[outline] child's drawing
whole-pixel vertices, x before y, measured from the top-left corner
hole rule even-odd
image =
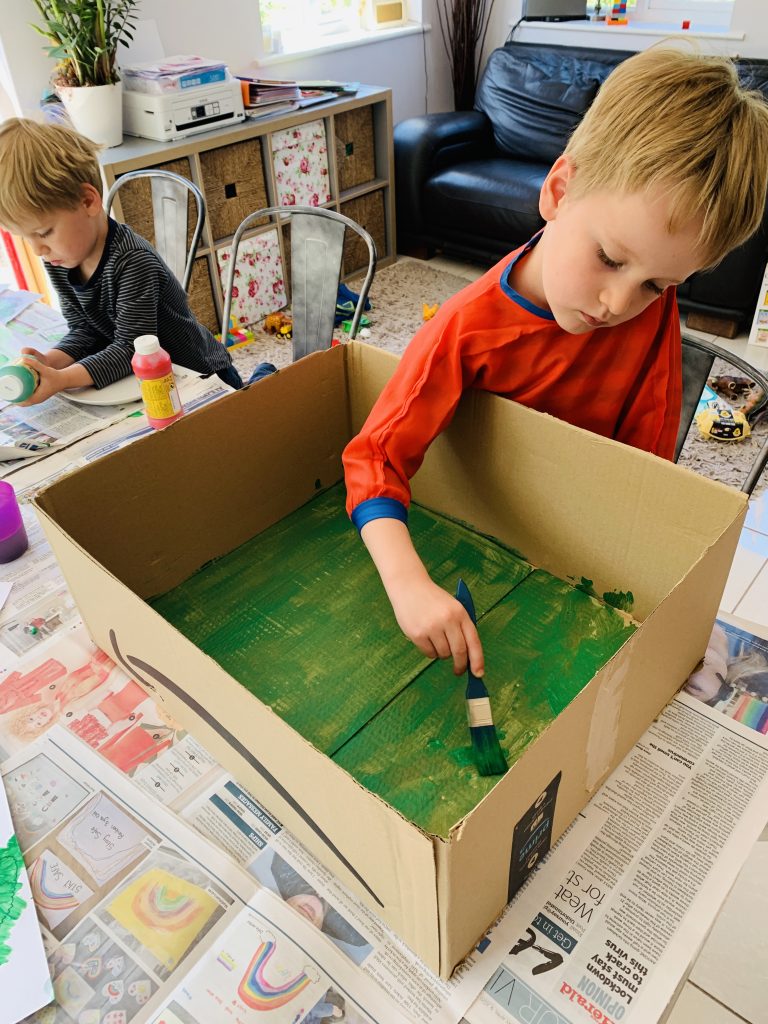
[[[123,882],[113,894],[111,899],[97,911],[99,918],[119,939],[126,946],[151,965],[159,977],[166,978],[220,918],[232,901],[202,870],[165,849],[154,852],[135,874]]]
[[[318,973],[314,968],[305,964],[299,970],[287,968],[278,957],[270,972],[269,965],[277,950],[276,940],[270,933],[263,933],[260,942],[252,956],[249,964],[239,983],[237,992],[238,996],[247,1007],[259,1011],[272,1011],[298,998],[311,982],[318,980]]]
[[[183,1011],[208,1024],[224,1024],[232,1020],[265,1020],[272,1024],[292,1024],[302,1021],[329,990],[329,979],[322,974],[311,957],[284,935],[276,936],[265,927],[263,919],[246,910],[237,916],[216,943],[185,978],[174,994],[174,1005],[179,1004],[178,1019],[186,1020]]]
[[[21,851],[25,851],[67,817],[88,794],[87,790],[50,761],[44,754],[38,754],[3,777]]]
[[[91,875],[99,885],[103,884],[146,852],[147,833],[139,824],[104,793],[98,793],[67,824],[58,834],[58,842],[75,857]]]
[[[54,997],[47,967],[45,953],[22,855],[14,829],[4,788],[0,784],[0,990],[2,997],[0,1004],[0,1022],[16,1022],[44,1006]],[[24,976],[24,984],[17,984],[20,976]]]
[[[74,1018],[79,1024],[105,1024],[109,1021],[130,1022],[157,990],[156,984],[149,978],[145,969],[130,957],[91,919],[85,919],[57,949],[49,960],[59,1007],[51,1024],[70,1024]]]
[[[51,851],[46,849],[39,855],[31,866],[29,873],[31,889],[37,910],[49,928],[53,929],[91,896],[94,892],[72,869]]]

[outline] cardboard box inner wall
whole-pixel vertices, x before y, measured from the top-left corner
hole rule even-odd
[[[157,614],[146,600],[175,587],[208,561],[228,553],[342,478],[341,451],[361,425],[397,359],[355,342],[315,355],[49,486],[35,500],[41,519],[90,632],[98,644],[127,669],[346,884],[378,912],[432,968],[446,978],[501,909],[526,868],[534,822],[539,853],[562,832],[703,656],[746,510],[745,496],[660,460],[488,394],[467,394],[450,428],[434,443],[413,483],[414,500],[496,538],[561,579],[588,577],[598,593],[632,589],[638,630],[445,840],[425,834],[317,750]]]

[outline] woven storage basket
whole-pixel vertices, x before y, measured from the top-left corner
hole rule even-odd
[[[122,212],[122,220],[152,245],[156,245],[152,204],[150,178],[137,178],[123,184],[115,197]],[[178,160],[156,165],[156,169],[173,172],[191,181],[192,178],[188,159],[183,158]],[[188,199],[187,212],[188,223],[187,242],[191,242],[197,216],[194,198],[190,192]]]
[[[268,205],[260,139],[252,139],[200,153],[200,160],[210,226],[214,241],[219,241],[233,235],[240,222],[249,214]],[[265,218],[257,223],[267,223]]]
[[[194,262],[189,291],[189,301],[190,307],[198,321],[206,327],[213,333],[218,333],[221,327],[219,315],[214,297],[212,281],[210,276],[208,258],[199,256]]]
[[[377,251],[380,255],[386,252],[385,206],[383,189],[379,189],[370,193],[352,199],[340,204],[340,213],[352,219],[371,234],[375,242]],[[368,251],[364,240],[353,231],[347,230],[345,237],[343,268],[343,273],[346,277],[357,270],[368,268]]]
[[[334,117],[335,148],[340,192],[354,187],[372,181],[375,177],[375,157],[373,107],[366,106],[338,114]]]

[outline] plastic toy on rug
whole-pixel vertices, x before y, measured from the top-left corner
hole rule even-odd
[[[738,441],[750,436],[751,430],[745,414],[742,410],[736,410],[723,399],[709,386],[705,386],[704,390],[698,404],[695,416],[695,422],[701,434],[706,438],[729,441]]]
[[[250,328],[238,326],[234,317],[230,317],[230,325],[225,343],[227,349],[236,349],[250,343],[254,340],[254,333]],[[221,341],[221,336],[219,332],[215,336],[217,340]]]
[[[423,320],[426,322],[434,317],[439,307],[439,302],[432,305],[425,304],[424,302],[423,307]]]
[[[335,322],[336,325],[342,324],[344,321],[352,318],[359,299],[359,294],[354,292],[345,283],[340,283],[338,289],[337,296]],[[372,307],[370,300],[367,297],[363,309],[368,312]],[[364,318],[360,318],[362,323]]]
[[[262,324],[262,328],[266,333],[289,339],[292,337],[292,318],[282,312],[275,312],[266,316]]]
[[[341,321],[340,325],[344,333],[349,334],[352,324],[352,318],[348,319],[345,319]],[[371,322],[369,318],[364,315],[361,315],[358,327],[365,329],[369,327]],[[363,335],[361,330],[361,336],[369,336],[370,332],[368,332],[368,335]]]

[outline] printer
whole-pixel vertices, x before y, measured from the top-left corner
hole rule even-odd
[[[195,134],[243,121],[245,117],[240,82],[235,80],[210,83],[180,91],[153,94],[126,89],[123,93],[123,129],[126,134],[161,141],[174,141]]]

